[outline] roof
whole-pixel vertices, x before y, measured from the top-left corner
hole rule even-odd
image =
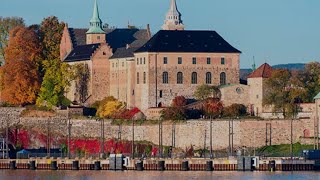
[[[320,93],[319,93],[313,98],[316,99],[320,99]]]
[[[203,53],[207,52],[218,53],[242,53],[232,46],[221,37],[217,32],[213,31],[192,31],[188,30],[180,31],[175,31],[161,30],[156,34],[144,45],[135,52],[196,52]]]
[[[106,41],[113,51],[113,53],[117,53],[116,58],[128,57],[132,57],[133,52],[146,43],[149,39],[148,32],[144,29],[125,28],[123,29],[103,29],[106,33]],[[87,48],[86,43],[86,33],[89,29],[79,29],[69,28],[69,31],[73,45],[74,49],[68,56],[65,61],[68,62],[83,60],[84,57],[80,56],[82,57],[79,59],[75,57],[68,57],[71,56],[73,51],[80,53],[81,52],[78,51],[83,50],[87,52],[92,50],[90,48],[86,49]],[[125,48],[128,44],[131,48],[128,49]],[[90,59],[90,57],[86,56],[87,59]],[[121,48],[118,52],[116,51],[120,48]],[[136,49],[130,49],[132,48]]]
[[[269,65],[269,64],[265,63],[263,64],[257,69],[250,74],[249,73],[248,78],[267,78],[271,77],[273,68]]]
[[[88,60],[90,59],[92,55],[95,51],[100,45],[100,43],[96,44],[94,44],[84,45],[76,46],[69,54],[65,59],[64,62],[70,62],[79,61]]]
[[[134,57],[134,52],[139,48],[134,47],[132,48],[118,48],[114,54],[109,58],[112,59],[119,58]]]

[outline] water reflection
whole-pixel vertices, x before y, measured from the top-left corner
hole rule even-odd
[[[0,180],[13,180],[11,179],[19,180],[73,180],[99,180],[111,179],[121,180],[134,179],[150,180],[148,179],[156,180],[160,180],[175,179],[173,180],[198,179],[205,180],[218,179],[235,180],[242,179],[246,180],[247,179],[286,179],[290,179],[313,180],[320,179],[320,174],[316,172],[273,172],[275,173],[267,172],[194,172],[190,171],[186,172],[177,172],[167,171],[163,172],[155,171],[146,171],[142,172],[132,171],[117,172],[109,171],[46,171],[40,170],[36,171],[24,170],[0,170]]]

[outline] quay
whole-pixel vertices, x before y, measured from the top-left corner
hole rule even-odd
[[[219,159],[206,159],[202,158],[182,159],[132,159],[119,155],[114,155],[106,159],[89,159],[47,158],[16,159],[0,159],[0,169],[9,169],[14,170],[18,169],[41,170],[113,170],[122,171],[126,170],[143,171],[311,171],[320,170],[320,161],[314,160],[308,160],[301,158],[296,158],[292,160],[287,158],[270,158],[248,157],[242,157],[234,158],[234,157]]]

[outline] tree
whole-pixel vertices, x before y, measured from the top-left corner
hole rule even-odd
[[[243,116],[247,114],[246,106],[245,106],[242,104],[233,104],[229,106],[224,108],[223,113],[224,116],[229,117],[236,117]]]
[[[162,118],[166,120],[183,120],[187,119],[187,111],[185,107],[183,106],[187,105],[187,100],[182,96],[178,96],[174,98],[172,102],[171,107],[166,108],[162,110],[161,115]]]
[[[38,64],[38,63],[40,59],[40,55],[41,51],[40,44],[37,34],[31,29],[24,27],[20,26],[15,28],[10,31],[10,40],[8,46],[5,51],[5,57],[6,61],[16,60],[18,59],[23,60],[27,60],[32,61]]]
[[[0,17],[0,60],[5,58],[5,50],[8,45],[9,39],[9,32],[13,29],[18,26],[25,26],[24,21],[22,18],[18,17]],[[1,65],[1,60],[0,63]]]
[[[208,98],[204,106],[204,111],[205,115],[210,116],[213,118],[217,118],[222,115],[223,110],[223,106],[222,102],[218,99],[214,98]]]
[[[14,59],[9,61],[3,66],[2,73],[3,74],[2,81],[2,99],[6,102],[10,104],[17,105],[21,105],[32,104],[35,102],[37,93],[38,93],[40,86],[38,73],[36,65],[32,61],[26,60]]]
[[[286,118],[294,115],[295,111],[295,100],[299,97],[305,93],[305,90],[292,75],[290,71],[288,70],[282,69],[278,69],[273,71],[271,76],[270,78],[266,80],[265,85],[266,89],[265,94],[263,97],[263,105],[270,105],[273,107],[273,111],[276,112],[282,112],[283,116]]]
[[[46,72],[41,85],[40,92],[39,96],[37,100],[37,105],[40,106],[44,105],[49,107],[56,106],[61,106],[59,105],[67,106],[71,103],[70,102],[64,95],[67,91],[73,76],[70,65],[63,63],[58,60],[47,60],[43,62]]]
[[[112,97],[107,97],[100,102],[98,104],[97,115],[102,118],[113,118],[111,117],[122,109],[124,108],[124,103],[123,103],[119,101],[113,97],[111,96]]]
[[[200,85],[200,87],[199,85],[194,93],[195,98],[199,100],[204,100],[210,97],[212,98],[216,98],[220,99],[221,97],[221,93],[218,87],[214,86],[204,85]]]
[[[306,102],[313,102],[313,98],[320,92],[320,63],[318,62],[313,62],[306,64],[304,69],[299,72],[298,71],[296,82],[300,84],[302,88],[303,87],[304,87],[306,91],[305,94],[301,95],[301,98]]]
[[[41,22],[40,29],[40,36],[42,48],[43,57],[47,60],[59,60],[60,54],[60,43],[62,35],[63,29],[65,25],[63,22],[59,22],[58,18],[55,16],[51,16],[46,18]]]
[[[37,63],[40,51],[38,39],[34,31],[24,27],[16,27],[10,31],[10,40],[5,52],[6,58],[6,64],[2,68],[2,97],[4,101],[11,104],[18,105],[22,105],[34,103],[38,92],[40,87],[40,81]]]
[[[77,95],[79,97],[75,98],[81,102],[79,103],[84,103],[86,100],[88,96],[88,85],[90,78],[90,72],[89,68],[87,64],[77,64],[72,66],[75,83],[75,84]]]
[[[173,107],[182,107],[187,105],[187,99],[183,96],[178,96],[174,98],[172,104]]]

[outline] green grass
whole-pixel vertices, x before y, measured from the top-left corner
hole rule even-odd
[[[290,144],[280,144],[282,145],[277,145],[267,146],[257,149],[257,153],[262,156],[273,157],[290,157],[291,155],[290,148]],[[302,155],[302,151],[308,149],[313,149],[313,145],[303,145],[299,143],[295,143],[294,145],[293,143],[293,156],[300,156]]]

